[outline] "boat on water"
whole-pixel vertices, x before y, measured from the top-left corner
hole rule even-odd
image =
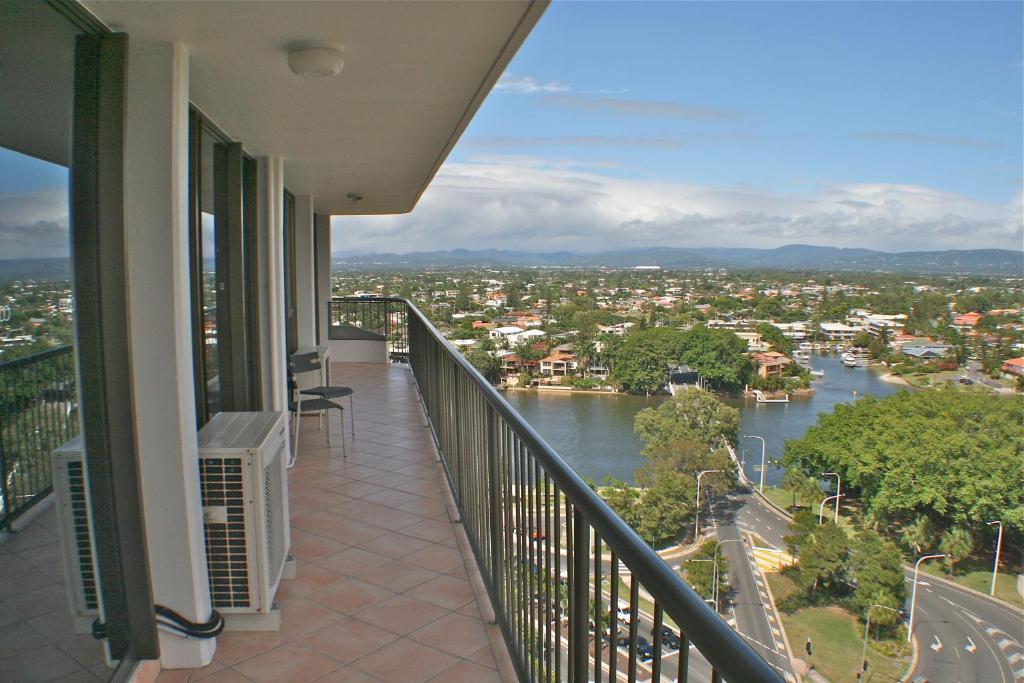
[[[812,342],[803,342],[799,344],[798,349],[801,351],[805,351],[810,352],[813,348]]]
[[[845,367],[866,367],[868,363],[868,357],[869,353],[866,349],[856,348],[852,348],[851,350],[842,354],[842,361]]]
[[[823,377],[825,374],[824,370],[818,369],[811,369],[810,374],[815,377]]]

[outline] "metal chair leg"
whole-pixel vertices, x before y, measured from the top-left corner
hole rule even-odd
[[[356,432],[355,431],[354,406],[354,393],[350,395],[350,408],[351,412],[350,416],[351,424],[351,428],[353,437],[355,437]]]
[[[345,434],[344,425],[344,421],[343,408],[341,408],[340,421],[342,441],[342,452],[343,458],[347,458],[347,442]]]

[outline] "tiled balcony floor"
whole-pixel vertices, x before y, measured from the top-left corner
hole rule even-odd
[[[288,473],[293,553],[298,563],[296,579],[283,581],[277,595],[284,611],[281,631],[272,633],[230,632],[220,635],[214,664],[201,670],[161,672],[159,683],[199,680],[215,682],[259,681],[290,682],[434,681],[483,683],[501,680],[492,646],[500,637],[495,626],[484,623],[466,567],[474,561],[461,555],[446,508],[441,473],[407,365],[334,364],[332,383],[355,388],[356,439],[348,438],[348,457],[341,458],[340,423],[336,412],[332,421],[334,448],[330,451],[314,417],[303,418],[298,464]],[[345,429],[350,431],[349,414],[345,410]]]
[[[283,624],[279,632],[227,632],[219,636],[214,662],[203,669],[163,671],[157,679],[161,683],[202,680],[211,683],[270,681],[274,683],[396,681],[415,683],[430,681],[487,683],[502,680],[495,656],[505,657],[497,627],[484,622],[468,574],[474,560],[462,556],[446,508],[442,476],[407,365],[334,364],[332,383],[355,388],[356,440],[348,436],[348,457],[342,458],[338,413],[332,416],[334,448],[330,450],[314,416],[303,419],[298,464],[288,473],[293,555],[297,560],[297,578],[282,581],[277,598],[283,609]],[[67,609],[53,509],[0,547],[0,681],[101,681],[109,676],[98,644],[87,635],[73,635]],[[351,429],[347,409],[344,429]]]
[[[68,607],[55,509],[51,507],[20,531],[9,537],[0,547],[0,681],[31,683],[38,681],[97,682],[107,680],[111,671],[105,664],[101,644],[88,635],[74,633],[73,624]]]

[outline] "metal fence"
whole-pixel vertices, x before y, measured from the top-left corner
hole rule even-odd
[[[69,345],[17,359],[0,364],[0,528],[8,528],[13,520],[52,490],[52,479],[49,455],[53,449],[77,435],[79,428],[73,346]]]
[[[412,304],[408,305],[408,358],[442,455],[445,470],[519,677],[523,680],[589,682],[628,680],[728,680],[736,683],[784,680],[603,502]],[[388,306],[407,305],[396,298]],[[700,655],[691,655],[690,643]]]
[[[329,303],[329,339],[334,340],[378,340],[386,342],[389,358],[396,361],[406,360],[408,353],[408,307],[405,300],[401,299],[381,297],[344,297],[332,299]]]

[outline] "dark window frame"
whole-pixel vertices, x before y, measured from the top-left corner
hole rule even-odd
[[[224,411],[260,410],[262,403],[259,351],[258,306],[258,240],[257,165],[254,159],[245,153],[241,143],[235,142],[193,106],[190,110],[189,127],[189,233],[193,363],[197,426],[201,428],[212,416],[209,406],[205,349],[205,334],[201,187],[203,182],[202,149],[206,136],[214,140],[214,201],[217,223],[215,248],[217,317],[217,361],[220,391],[219,410]]]

